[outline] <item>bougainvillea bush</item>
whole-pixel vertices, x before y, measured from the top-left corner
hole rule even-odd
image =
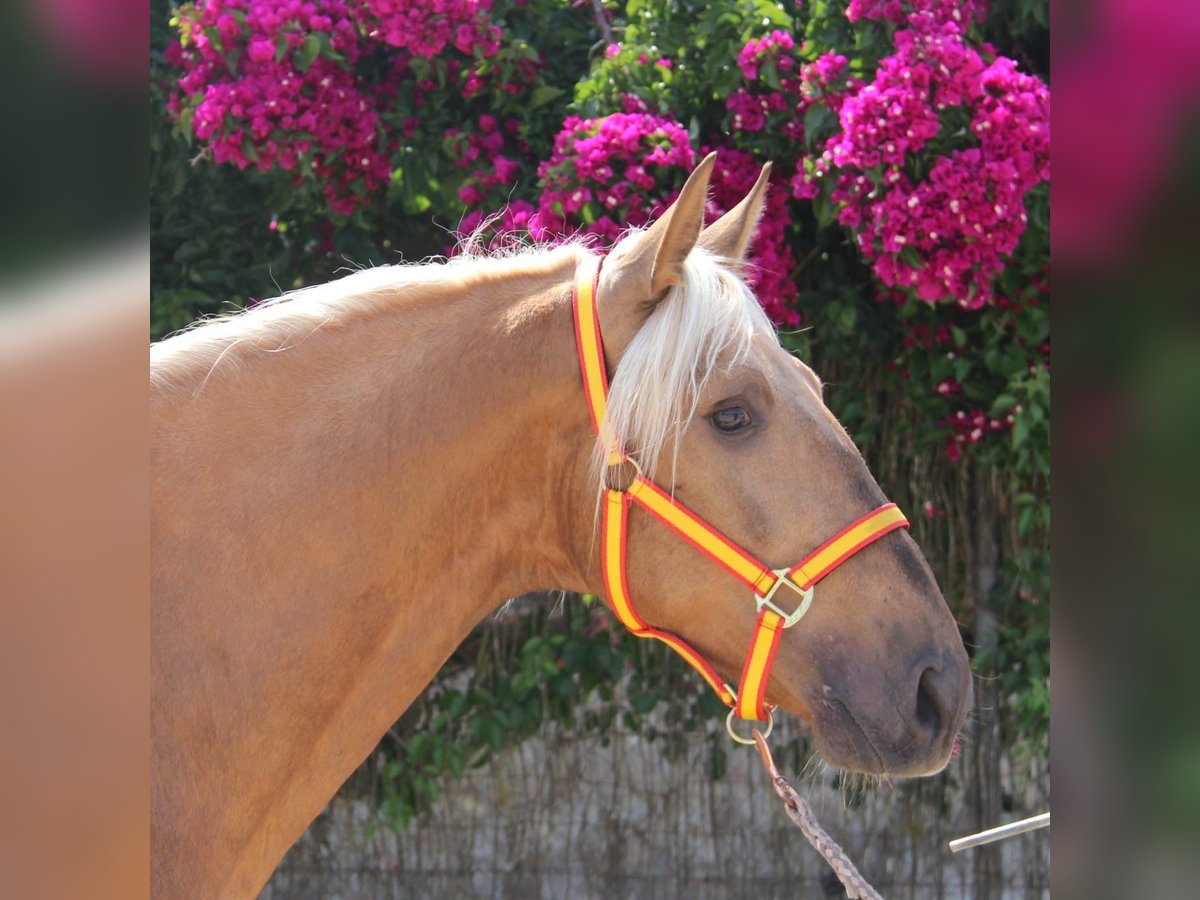
[[[215,163],[272,172],[312,209],[324,210],[335,228],[374,207],[398,205],[413,213],[440,213],[458,234],[488,222],[496,233],[524,231],[543,242],[586,231],[611,244],[628,225],[642,225],[669,203],[700,152],[719,151],[713,216],[738,196],[763,160],[775,162],[775,185],[755,250],[754,288],[780,326],[801,325],[802,266],[796,251],[817,227],[853,243],[879,302],[944,305],[978,310],[1018,302],[1021,286],[1003,277],[1014,265],[1028,285],[1028,261],[1045,257],[1049,140],[1048,87],[983,38],[987,5],[969,0],[860,0],[839,4],[630,2],[603,6],[484,0],[195,0],[177,7],[165,60],[179,71],[167,104],[180,132]],[[1000,385],[966,385],[955,366],[929,388],[947,409],[940,426],[952,457],[1014,424],[1020,409],[992,410]]]
[[[229,300],[236,303],[331,274],[345,257],[364,263],[450,251],[467,232],[485,243],[522,236],[549,243],[583,232],[603,248],[666,208],[702,155],[717,151],[709,214],[715,218],[745,194],[765,161],[773,162],[772,187],[751,260],[752,285],[788,344],[834,375],[829,401],[870,454],[898,441],[942,467],[969,500],[979,471],[1001,479],[1014,538],[1036,549],[1004,561],[1019,652],[993,646],[990,665],[1023,697],[1044,670],[1045,642],[1031,627],[1044,607],[1049,462],[1048,191],[1050,172],[1047,5],[1036,0],[778,0],[192,0],[170,8],[157,0],[152,72],[158,202],[154,320],[162,331]],[[205,238],[224,227],[237,264],[214,264]],[[938,528],[947,501],[912,495],[907,505]],[[1018,731],[1044,735],[1045,709],[1034,703]],[[885,429],[881,407],[898,414]]]

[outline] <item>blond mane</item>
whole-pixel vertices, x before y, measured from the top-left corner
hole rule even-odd
[[[201,320],[150,346],[151,384],[162,386],[202,374],[205,380],[220,366],[235,366],[245,354],[264,351],[279,352],[296,345],[332,322],[370,315],[400,306],[416,306],[428,299],[442,299],[452,292],[469,292],[483,284],[510,277],[541,278],[573,262],[576,266],[591,253],[584,241],[572,241],[555,246],[511,244],[499,251],[483,251],[475,237],[467,237],[454,257],[365,268],[329,282],[290,291],[244,310]]]

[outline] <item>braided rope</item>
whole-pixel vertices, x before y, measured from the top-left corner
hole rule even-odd
[[[778,771],[764,737],[758,729],[753,729],[753,735],[761,759],[771,778],[774,790],[783,802],[786,814],[801,831],[810,844],[819,852],[836,874],[851,900],[883,900],[882,896],[865,880],[841,848],[819,824],[808,802],[796,792]]]

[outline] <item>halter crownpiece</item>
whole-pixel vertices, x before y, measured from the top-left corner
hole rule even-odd
[[[619,621],[637,637],[654,638],[670,646],[694,668],[731,710],[727,723],[732,737],[744,743],[754,743],[733,733],[732,718],[770,722],[770,706],[763,701],[768,678],[783,631],[799,622],[813,603],[815,585],[852,555],[892,531],[910,524],[894,503],[885,504],[855,521],[789,569],[771,569],[647,478],[625,452],[604,416],[609,385],[596,303],[601,261],[592,257],[579,269],[573,288],[574,327],[584,390],[593,427],[611,465],[630,462],[636,474],[625,488],[607,487],[604,493],[602,524],[603,579],[609,601]],[[675,634],[648,625],[636,611],[630,599],[626,571],[629,506],[635,503],[749,587],[753,594],[758,618],[736,692],[703,656]],[[791,612],[783,604],[794,602]]]

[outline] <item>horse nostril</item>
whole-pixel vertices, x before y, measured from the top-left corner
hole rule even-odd
[[[940,733],[942,723],[944,698],[939,690],[939,677],[941,673],[931,667],[925,669],[918,680],[917,691],[916,716],[917,723],[923,732],[933,737]]]

